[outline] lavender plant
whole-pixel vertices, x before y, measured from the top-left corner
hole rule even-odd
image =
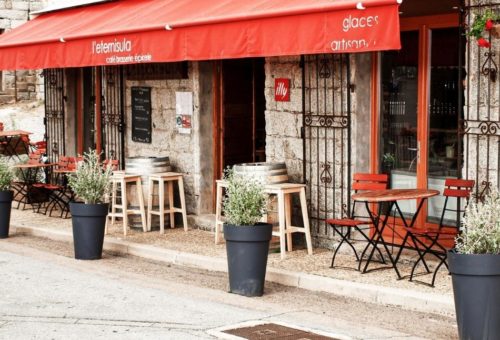
[[[467,254],[500,254],[500,193],[496,190],[492,190],[490,194],[485,198],[484,203],[471,203],[468,207],[465,215],[463,219],[462,232],[456,239],[456,249],[458,253]]]
[[[69,185],[77,197],[83,200],[87,204],[95,204],[102,203],[109,190],[110,179],[112,174],[111,167],[103,168],[99,160],[99,156],[96,151],[89,150],[89,152],[84,154],[84,160],[78,166],[75,174],[69,176],[68,181]]]
[[[228,184],[226,191],[226,196],[224,197],[223,206],[224,214],[228,223],[235,225],[254,225],[260,220],[265,212],[266,202],[266,197],[263,190],[263,185],[257,180],[247,176],[236,174],[233,171],[227,170],[224,177]]]
[[[5,159],[3,158],[4,157],[0,158],[0,191],[6,191],[10,190],[12,182],[14,179],[14,174],[11,168]]]

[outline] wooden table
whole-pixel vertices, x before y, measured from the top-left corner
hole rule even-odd
[[[352,195],[354,201],[364,202],[370,218],[375,226],[373,234],[369,242],[363,251],[360,260],[361,261],[370,247],[372,248],[362,273],[366,273],[376,248],[380,244],[382,244],[399,279],[402,278],[396,266],[404,246],[402,244],[395,259],[393,258],[382,236],[384,230],[387,225],[388,219],[393,208],[395,207],[406,228],[412,228],[424,203],[427,198],[435,196],[439,194],[438,190],[418,189],[388,189],[384,190],[360,192]],[[397,202],[404,200],[415,200],[419,200],[418,207],[409,224],[406,220]],[[388,203],[384,212],[381,211],[381,205],[379,204],[379,213],[375,216],[369,206],[371,203]],[[380,218],[383,218],[381,225]]]
[[[10,131],[0,131],[0,142],[4,147],[4,152],[7,157],[11,158],[16,157],[20,160],[19,154],[17,150],[19,146],[22,142],[24,153],[29,154],[29,144],[22,140],[22,136],[28,136],[33,133],[27,131],[19,130],[12,130]]]

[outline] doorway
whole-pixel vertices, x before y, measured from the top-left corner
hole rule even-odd
[[[402,47],[400,51],[381,52],[379,70],[380,77],[379,152],[378,157],[379,171],[390,175],[391,188],[414,188],[443,190],[445,178],[459,178],[461,174],[460,166],[462,155],[460,129],[463,107],[459,107],[462,88],[460,76],[460,57],[463,53],[464,45],[456,16],[437,16],[410,21],[406,26],[403,19],[401,37]],[[427,214],[420,214],[421,220],[416,223],[422,226],[438,222],[441,215],[444,199],[440,196],[428,200],[426,208]],[[402,210],[409,218],[416,207],[416,202],[410,201],[399,204]],[[453,216],[444,216],[452,220]]]
[[[266,138],[265,123],[265,73],[264,68],[265,60],[261,58],[251,58],[247,59],[241,59],[225,60],[217,63],[217,74],[215,78],[215,108],[214,112],[215,134],[215,179],[221,178],[223,170],[235,164],[249,162],[265,162],[266,158],[265,153]]]

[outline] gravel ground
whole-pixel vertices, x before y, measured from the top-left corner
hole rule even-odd
[[[325,293],[312,292],[304,290],[266,282],[266,294],[258,299],[244,300],[248,306],[284,313],[292,311],[298,313],[305,311],[327,318],[338,319],[356,323],[357,330],[377,327],[405,333],[417,338],[440,339],[456,339],[457,329],[453,318],[403,310],[394,307],[377,305],[361,302]],[[124,275],[134,277],[145,285],[164,282],[173,282],[183,285],[212,289],[218,291],[227,291],[227,278],[225,273],[207,271],[177,266],[143,259],[131,256],[121,256],[110,253],[105,253],[101,261],[87,261],[84,266],[78,261],[73,262],[75,267],[83,270],[99,272],[103,275],[124,279]],[[16,235],[6,240],[7,244],[15,245],[16,252],[48,261],[62,262],[57,257],[73,258],[72,244],[65,242],[61,242],[24,235]],[[226,303],[234,304],[236,300],[229,295],[223,295]],[[200,240],[196,231],[188,231],[195,240]],[[218,298],[212,295],[209,300]],[[175,230],[173,234],[179,234]]]
[[[348,252],[344,254],[338,253],[336,260],[336,265],[349,268],[330,268],[332,251],[321,248],[315,248],[312,256],[307,255],[306,249],[298,249],[288,253],[285,259],[281,260],[279,253],[271,252],[269,256],[268,266],[293,271],[304,272],[334,278],[397,288],[409,289],[421,292],[435,293],[452,296],[451,278],[447,273],[446,269],[441,269],[437,276],[435,289],[430,287],[403,279],[397,281],[395,272],[391,269],[383,270],[376,270],[366,274],[361,274],[353,269],[357,264],[353,255]],[[156,231],[145,233],[137,229],[129,229],[128,236],[124,237],[121,223],[116,223],[110,228],[108,237],[175,250],[190,253],[221,258],[225,258],[225,244],[215,245],[213,233],[191,228],[186,232],[181,228],[167,229],[163,235]],[[50,229],[71,231],[71,219],[50,218],[44,215],[36,214],[29,210],[22,211],[13,209],[12,220],[12,225],[50,228]],[[415,253],[411,251],[411,255],[406,253],[398,265],[402,275],[409,275],[412,269],[410,265],[415,258]],[[430,282],[430,274],[418,278],[423,281]],[[376,268],[378,264],[374,263],[372,267]]]

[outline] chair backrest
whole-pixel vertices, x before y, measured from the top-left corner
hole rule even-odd
[[[103,162],[103,166],[104,168],[111,167],[111,170],[114,171],[118,170],[119,168],[119,161],[116,159],[105,159]]]
[[[28,156],[28,164],[36,164],[40,163],[40,162],[42,155],[38,152],[37,151],[30,153]]]
[[[352,189],[356,192],[360,191],[375,190],[382,190],[387,189],[388,183],[388,174],[381,174],[359,173],[354,173],[353,178]]]
[[[363,191],[382,190],[387,189],[389,180],[389,176],[386,174],[359,173],[358,173],[353,174],[352,190],[356,192]],[[353,201],[352,208],[349,218],[356,218],[355,212],[356,206],[357,201]],[[366,217],[364,216],[358,216],[361,217]]]
[[[24,134],[20,136],[21,141],[27,144],[31,143],[30,142],[30,139],[28,135],[24,135]]]
[[[76,170],[78,163],[83,161],[83,157],[77,156],[79,157],[68,157],[68,162],[67,169],[71,171],[74,170]]]
[[[69,161],[69,157],[60,155],[58,160],[57,167],[58,170],[67,170],[68,168]]]
[[[460,220],[462,216],[465,212],[467,206],[473,189],[475,184],[475,180],[470,180],[458,179],[447,178],[445,181],[445,187],[443,191],[443,196],[445,197],[445,201],[440,219],[439,228],[442,228],[446,211],[452,211],[456,213],[456,228],[458,229],[460,225]],[[456,198],[456,209],[448,208],[448,202],[450,197]],[[461,202],[462,198],[466,200],[466,204],[462,209]]]

